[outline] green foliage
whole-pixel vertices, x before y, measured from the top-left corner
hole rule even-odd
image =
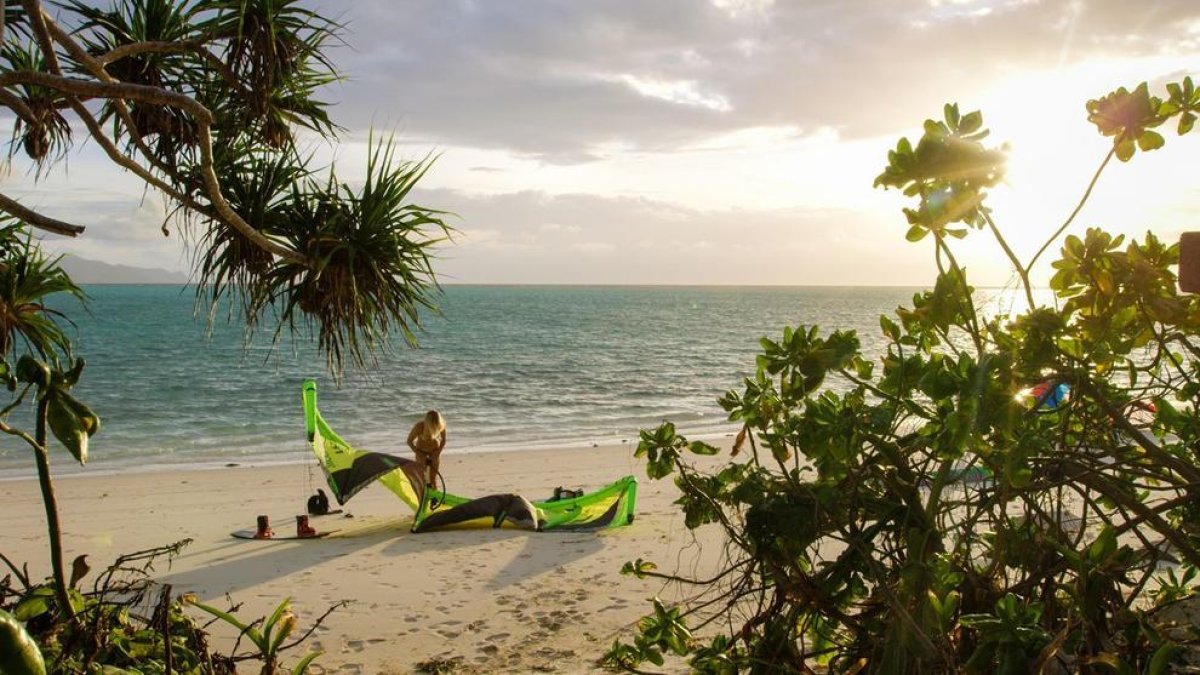
[[[44,359],[55,360],[70,353],[70,341],[60,324],[64,318],[62,314],[46,306],[46,299],[57,294],[63,294],[83,301],[85,295],[58,266],[59,258],[48,258],[34,242],[30,230],[22,223],[10,217],[0,216],[0,356],[6,359],[27,351]]]
[[[198,608],[237,629],[240,635],[247,637],[258,651],[254,658],[263,661],[263,673],[274,673],[278,668],[279,656],[281,652],[296,645],[299,641],[285,645],[286,640],[293,635],[297,625],[297,620],[290,608],[290,598],[283,599],[268,618],[249,624],[243,622],[231,613],[197,601],[189,596],[184,596],[184,602]],[[301,659],[291,671],[295,675],[306,672],[308,666],[323,653],[321,651],[311,652]],[[261,628],[257,627],[260,622]]]
[[[1100,133],[1114,138],[1114,149],[1120,161],[1129,161],[1138,148],[1145,152],[1163,147],[1165,139],[1151,128],[1161,125],[1164,119],[1158,114],[1163,105],[1160,99],[1150,96],[1147,83],[1141,83],[1131,93],[1123,87],[1101,98],[1087,102],[1088,120],[1097,126]]]
[[[974,227],[983,227],[985,211],[982,206],[987,190],[1002,180],[1005,158],[1003,150],[988,149],[981,142],[989,133],[982,128],[982,115],[976,111],[961,116],[957,104],[946,104],[942,121],[926,120],[923,133],[915,148],[907,138],[901,138],[895,150],[888,152],[888,165],[875,180],[875,186],[900,188],[907,196],[919,197],[917,208],[903,209],[910,226],[906,238],[910,241],[919,241],[931,232],[940,237],[948,235],[959,239],[966,234],[964,230],[948,228],[954,223],[962,223]]]
[[[1094,229],[1059,240],[1071,219],[1049,237],[1062,245],[1050,284],[1056,305],[1035,305],[1028,274],[1033,264],[1017,261],[985,203],[986,191],[1003,176],[1003,150],[986,148],[982,116],[950,105],[940,121],[928,121],[917,145],[901,139],[875,185],[898,188],[917,203],[905,211],[910,241],[933,237],[937,270],[935,284],[879,323],[887,345],[874,363],[863,354],[856,334],[807,326],[784,328],[782,340],[763,338],[754,374],[718,402],[741,427],[728,462],[702,471],[685,459],[691,444],[669,422],[643,433],[637,450],[651,479],[674,478],[686,527],[721,527],[727,539],[728,560],[708,581],[663,574],[647,559],[626,564],[623,573],[698,584],[707,591],[673,608],[658,600],[630,643],[617,641],[606,656],[611,666],[637,670],[673,655],[700,672],[805,672],[819,665],[835,672],[912,673],[1019,673],[1082,669],[1164,673],[1179,650],[1156,629],[1152,606],[1191,595],[1200,558],[1200,425],[1194,413],[1200,400],[1200,300],[1177,291],[1178,248],[1150,234],[1135,242]],[[1198,98],[1190,79],[1169,87],[1166,101],[1150,96],[1145,85],[1088,102],[1089,119],[1114,142],[1112,153],[1123,160],[1163,144],[1155,128],[1178,116],[1180,133],[1190,132]],[[989,230],[1010,258],[1030,305],[1023,312],[985,315],[951,244],[972,228]],[[1029,392],[1036,385],[1070,392],[1054,407]],[[699,640],[692,626],[717,627],[716,636]],[[1180,573],[1160,568],[1181,561]]]
[[[82,465],[86,460],[89,438],[99,430],[99,418],[92,410],[68,393],[78,380],[84,366],[83,359],[71,361],[72,344],[60,324],[64,317],[46,305],[51,296],[64,295],[82,300],[85,295],[58,266],[58,259],[47,258],[33,240],[25,223],[4,217],[0,226],[0,378],[13,397],[0,411],[0,432],[18,438],[31,448],[47,513],[47,531],[59,611],[70,614],[74,604],[67,595],[61,536],[49,460],[48,437],[52,433]],[[11,426],[8,416],[24,404],[29,391],[33,391],[34,416],[32,432]]]
[[[40,583],[31,583],[13,567],[25,587],[9,589],[7,581],[0,583],[0,647],[13,645],[25,651],[0,648],[0,673],[23,672],[18,665],[45,661],[42,671],[69,675],[104,672],[175,673],[218,675],[235,672],[238,662],[259,661],[261,673],[279,673],[281,654],[302,644],[324,619],[323,615],[310,630],[297,637],[297,618],[290,612],[288,599],[281,603],[271,616],[244,623],[233,610],[226,611],[196,602],[193,596],[172,597],[170,587],[158,587],[149,576],[157,559],[176,556],[191,540],[185,540],[175,544],[121,556],[96,577],[90,589],[68,588],[74,619],[64,619],[56,606],[59,595],[52,578]],[[207,630],[187,610],[193,606],[203,609],[206,615],[217,616],[253,642],[257,652],[223,655],[210,650]],[[322,652],[311,652],[298,659],[289,672],[303,674]],[[10,657],[16,665],[2,662]]]
[[[1172,82],[1167,84],[1169,98],[1161,103],[1158,112],[1160,116],[1166,117],[1179,116],[1177,131],[1179,135],[1184,135],[1192,130],[1200,110],[1200,91],[1194,85],[1190,76],[1179,83]]]
[[[430,251],[451,232],[442,219],[445,214],[410,203],[410,192],[430,168],[432,160],[406,162],[396,161],[394,138],[378,141],[371,137],[365,182],[357,189],[331,175],[323,186],[313,183],[292,191],[279,234],[307,253],[307,264],[282,263],[265,275],[253,298],[258,314],[277,303],[281,306],[281,322],[290,325],[300,317],[309,317],[318,325],[318,344],[329,357],[332,371],[338,372],[346,351],[357,365],[365,365],[367,354],[386,343],[393,324],[408,345],[415,345],[422,311],[437,311],[432,292],[436,287]]]
[[[1163,576],[1157,579],[1157,588],[1152,591],[1152,595],[1155,605],[1162,606],[1167,605],[1188,597],[1200,591],[1200,586],[1195,583],[1200,573],[1200,568],[1189,564],[1182,565],[1178,576],[1175,569],[1168,568]]]
[[[1028,672],[1029,665],[1044,646],[1049,643],[1050,637],[1039,623],[1043,608],[1036,604],[1024,605],[1020,599],[1009,593],[996,602],[993,614],[964,614],[959,617],[959,622],[977,633],[978,643],[974,652],[963,667],[967,673],[997,673],[1001,675],[1017,675]]]
[[[21,621],[6,611],[0,609],[0,671],[8,675],[43,675],[47,672],[42,655],[36,644],[26,631]]]
[[[614,667],[630,667],[646,660],[661,667],[666,661],[666,655],[684,656],[693,649],[693,637],[678,607],[667,607],[657,598],[653,598],[654,613],[641,619],[638,623],[639,634],[632,645],[616,643],[604,657],[602,662]]]
[[[64,100],[61,94],[50,88],[33,84],[23,84],[9,90],[29,112],[28,116],[17,117],[13,130],[9,151],[10,160],[19,146],[36,163],[40,171],[47,161],[62,157],[66,152],[71,140],[71,125],[62,112]],[[30,38],[22,42],[6,41],[0,48],[0,65],[12,70],[40,70],[45,68],[45,59]]]

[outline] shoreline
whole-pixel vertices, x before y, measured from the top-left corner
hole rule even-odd
[[[117,459],[106,459],[102,455],[86,466],[80,466],[64,453],[52,453],[51,462],[52,477],[56,480],[129,474],[205,471],[229,468],[252,468],[302,465],[313,461],[312,451],[305,444],[305,449],[285,452],[239,455],[207,455],[192,461],[144,461],[162,459],[162,454],[145,457],[128,456]],[[484,444],[448,448],[443,452],[444,457],[504,453],[584,451],[611,448],[626,448],[631,454],[638,445],[638,431],[623,439],[590,439],[488,445]],[[692,440],[701,440],[718,445],[735,436],[736,428],[732,431],[727,428],[692,430],[682,427],[678,432]],[[30,457],[26,467],[0,468],[0,483],[37,479],[36,469]],[[406,456],[412,453],[406,448],[379,451]],[[364,445],[360,449],[374,449]]]
[[[410,534],[411,511],[382,486],[370,486],[344,506],[345,514],[312,519],[318,530],[336,530],[326,538],[304,541],[246,541],[228,536],[233,530],[253,527],[257,514],[268,514],[276,531],[286,531],[324,476],[314,463],[83,475],[56,482],[66,560],[86,552],[94,572],[81,583],[84,589],[119,555],[193,539],[172,563],[158,562],[156,580],[172,585],[173,593],[195,592],[201,601],[221,607],[242,604],[237,616],[247,621],[270,613],[278,602],[289,596],[303,631],[331,606],[348,599],[351,604],[332,613],[309,641],[284,656],[285,664],[294,664],[310,647],[324,650],[311,673],[409,673],[425,662],[455,663],[461,672],[603,672],[596,662],[616,638],[632,639],[634,622],[651,610],[651,597],[672,598],[677,591],[660,581],[619,575],[622,564],[640,558],[656,561],[662,570],[695,573],[715,565],[720,553],[716,530],[687,531],[673,501],[677,493],[672,481],[649,481],[631,445],[447,454],[442,459],[449,490],[474,496],[512,491],[539,500],[559,486],[593,489],[630,473],[640,479],[636,517],[632,525],[595,532],[547,532],[477,529]],[[36,479],[0,481],[9,524],[0,551],[19,566],[27,562],[34,578],[49,573],[43,509]],[[213,647],[227,653],[236,637],[229,626],[211,625]]]

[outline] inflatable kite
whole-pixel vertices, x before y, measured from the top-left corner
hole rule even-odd
[[[551,498],[543,501],[532,501],[518,494],[495,494],[473,499],[426,488],[416,461],[392,455],[355,449],[337,435],[321,416],[317,408],[316,383],[310,379],[304,382],[303,393],[307,438],[326,476],[328,484],[338,504],[342,505],[364,488],[377,480],[415,511],[412,532],[423,532],[452,526],[471,527],[516,527],[533,530],[582,530],[621,526],[633,522],[637,484],[634,476],[627,476],[597,491],[585,494],[557,488]]]

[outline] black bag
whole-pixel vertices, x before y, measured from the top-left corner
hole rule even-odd
[[[310,515],[325,515],[329,513],[329,502],[327,497],[322,489],[318,489],[316,494],[309,497],[307,503],[307,510]]]

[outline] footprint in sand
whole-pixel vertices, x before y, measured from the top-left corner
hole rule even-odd
[[[359,640],[351,640],[346,643],[347,649],[355,652],[359,652],[363,651],[364,647],[363,641]]]

